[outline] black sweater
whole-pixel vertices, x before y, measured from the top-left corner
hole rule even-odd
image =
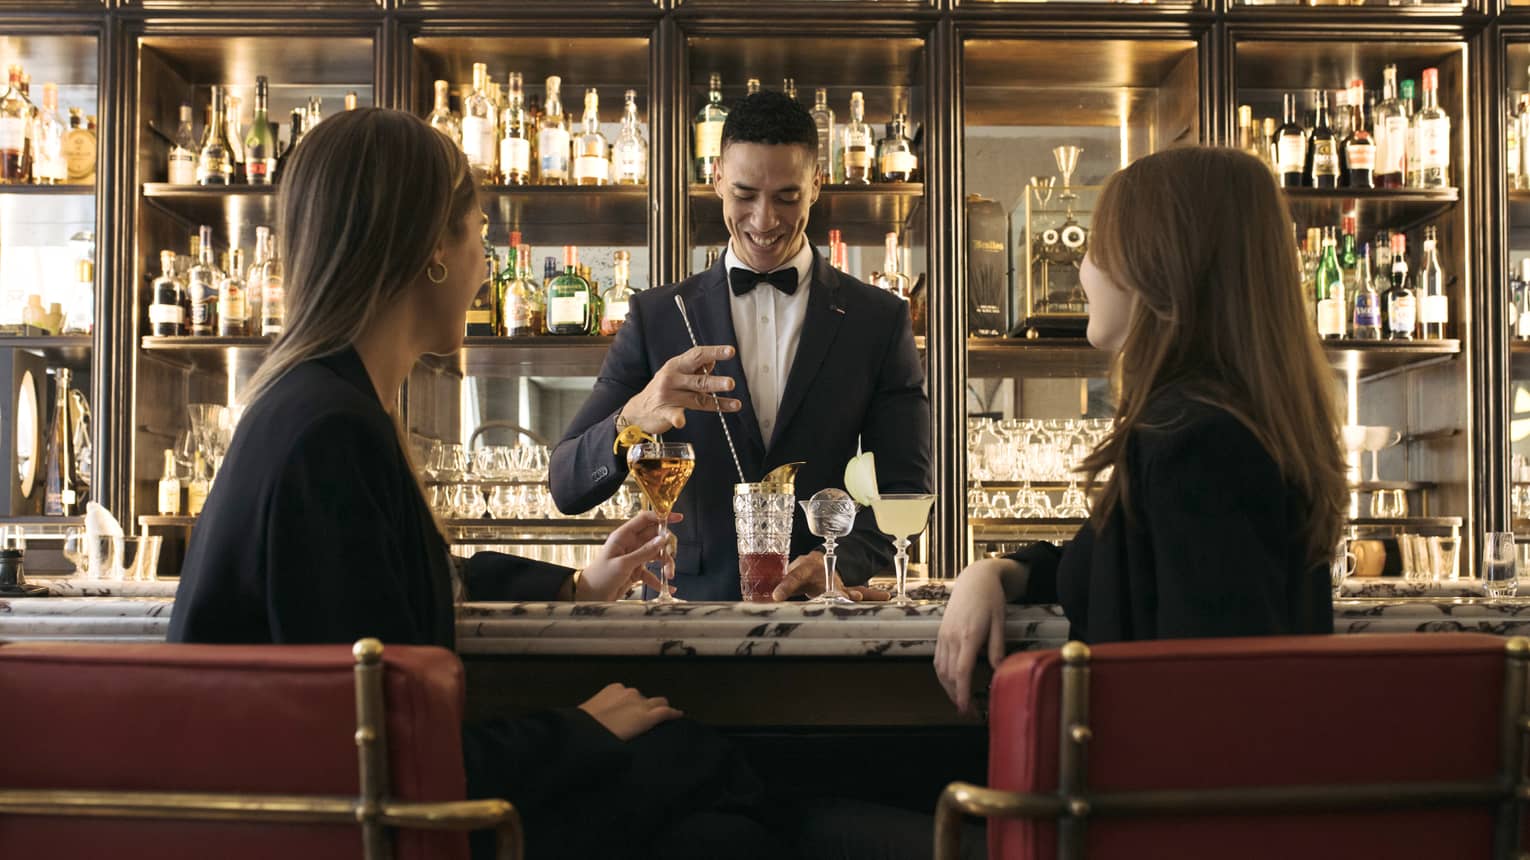
[[[1148,405],[1146,427],[1133,432],[1127,447],[1129,490],[1126,505],[1117,505],[1101,529],[1088,524],[1063,549],[1041,542],[1009,556],[1030,568],[1024,603],[1061,603],[1071,626],[1071,637],[1089,643],[1194,637],[1332,633],[1332,597],[1326,569],[1307,563],[1302,529],[1310,506],[1299,489],[1285,482],[1272,458],[1247,426],[1225,411],[1190,399],[1179,389],[1165,389]]]

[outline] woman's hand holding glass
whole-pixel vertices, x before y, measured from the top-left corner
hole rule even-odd
[[[652,511],[643,511],[615,530],[595,553],[589,565],[584,569],[575,598],[581,601],[611,601],[621,598],[639,579],[656,590],[662,585],[657,577],[645,568],[646,564],[659,559],[664,542],[659,532],[660,516]],[[683,515],[671,513],[668,520],[671,524],[681,520]]]

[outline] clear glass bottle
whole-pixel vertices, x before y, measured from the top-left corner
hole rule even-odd
[[[1411,125],[1416,142],[1417,162],[1417,186],[1427,188],[1444,188],[1450,185],[1450,154],[1451,118],[1439,105],[1438,92],[1438,69],[1428,68],[1422,72],[1423,94],[1422,108],[1412,117]]]
[[[218,303],[218,334],[223,337],[243,337],[247,332],[247,321],[248,307],[246,299],[246,285],[244,279],[244,257],[242,249],[234,248],[229,256],[229,266],[221,285]]]
[[[694,147],[695,181],[702,183],[711,183],[721,156],[722,130],[729,112],[722,102],[722,82],[720,74],[712,73],[709,80],[708,101],[697,114],[693,122],[694,136]]]
[[[1414,340],[1417,322],[1417,301],[1409,282],[1409,269],[1406,257],[1406,235],[1400,232],[1392,234],[1392,263],[1390,285],[1385,297],[1388,339],[1395,340]]]
[[[272,185],[276,179],[276,137],[268,117],[269,86],[267,76],[258,76],[256,80],[254,115],[250,129],[244,140],[244,158],[247,180],[251,185]]]
[[[245,331],[246,337],[259,335],[263,312],[264,291],[262,274],[266,261],[266,255],[270,239],[270,228],[262,226],[256,228],[256,232],[252,260],[244,273],[246,317]]]
[[[33,166],[33,181],[39,184],[55,185],[67,182],[67,165],[63,151],[63,139],[66,130],[58,115],[58,86],[52,82],[43,85],[41,105],[33,120],[32,126]]]
[[[227,133],[234,183],[246,183],[243,122],[241,99],[226,92],[225,103],[228,129]]]
[[[188,289],[191,308],[191,319],[187,331],[194,336],[215,336],[218,330],[217,313],[220,274],[215,264],[211,227],[203,226],[199,228],[200,240],[200,257],[188,274]]]
[[[873,132],[869,124],[864,121],[864,98],[862,92],[856,91],[851,94],[849,122],[843,128],[841,149],[843,158],[844,182],[848,184],[869,184],[872,179],[872,160]]]
[[[1258,133],[1254,123],[1252,106],[1248,105],[1239,105],[1238,110],[1238,143],[1239,149],[1264,161],[1264,148],[1257,139]]]
[[[163,249],[160,253],[161,275],[152,283],[152,294],[148,314],[152,335],[162,337],[183,336],[186,332],[184,310],[186,299],[183,288],[176,276],[176,252]]]
[[[1382,321],[1381,298],[1376,289],[1372,271],[1370,245],[1363,246],[1359,262],[1354,274],[1351,289],[1353,294],[1352,337],[1358,340],[1380,340],[1382,335]]]
[[[554,277],[547,287],[546,316],[548,334],[555,335],[587,335],[590,329],[590,314],[592,303],[590,285],[578,272],[577,246],[568,245],[564,247],[565,267],[564,272]]]
[[[158,484],[158,511],[161,516],[179,516],[181,511],[181,485],[173,450],[164,449],[164,468],[162,477]]]
[[[1400,188],[1404,186],[1408,131],[1408,118],[1402,101],[1398,93],[1396,65],[1389,65],[1384,68],[1382,99],[1374,108],[1373,126],[1376,145],[1375,186],[1382,188]]]
[[[1276,130],[1273,142],[1277,160],[1276,173],[1282,187],[1301,187],[1305,180],[1305,161],[1307,145],[1306,134],[1298,119],[1295,93],[1285,93],[1284,98],[1284,121]]]
[[[609,157],[609,144],[599,128],[599,98],[596,88],[588,88],[584,97],[583,131],[574,142],[575,154],[573,165],[573,183],[582,186],[609,185],[611,169]]]
[[[458,118],[450,108],[449,95],[449,82],[445,80],[435,80],[433,85],[434,91],[434,102],[433,109],[427,119],[429,125],[450,139],[460,147],[462,143],[462,130]]]
[[[532,129],[529,116],[525,108],[523,79],[520,72],[511,72],[507,80],[507,103],[501,114],[500,165],[500,179],[505,185],[524,186],[532,182]]]
[[[895,112],[888,129],[888,135],[878,143],[878,171],[880,180],[884,182],[913,182],[918,169],[918,159],[906,134],[907,118],[905,113],[900,110]]]
[[[872,284],[906,300],[909,299],[910,282],[906,275],[900,271],[897,232],[887,232],[884,241],[884,260],[881,271],[874,276]]]
[[[9,67],[9,86],[0,96],[0,183],[23,184],[31,180],[27,167],[27,140],[30,118],[30,107],[21,92],[21,66],[14,64]]]
[[[71,370],[61,367],[55,370],[55,406],[49,432],[44,483],[44,514],[48,516],[75,516],[83,512],[82,482],[79,473],[72,423],[70,419],[70,396]]]
[[[497,140],[495,108],[489,96],[487,66],[483,63],[473,63],[473,91],[464,101],[461,123],[463,149],[472,168],[480,173],[484,182],[493,182],[497,174]]]
[[[546,92],[543,111],[538,121],[537,149],[539,158],[540,183],[544,185],[565,185],[570,183],[570,169],[571,139],[560,98],[561,80],[560,76],[549,76],[545,82]]]
[[[283,267],[274,236],[267,236],[266,262],[262,270],[262,279],[261,335],[266,336],[279,336],[284,329],[285,309],[285,301]]]
[[[1449,319],[1449,301],[1445,292],[1443,270],[1439,258],[1436,227],[1425,227],[1423,245],[1423,258],[1419,264],[1415,292],[1418,316],[1423,338],[1432,340],[1445,339]]]
[[[192,108],[189,103],[181,103],[179,110],[179,122],[173,145],[169,155],[168,182],[177,185],[191,185],[197,183],[198,147],[193,133]]]
[[[613,162],[612,166],[613,180],[616,184],[629,185],[646,185],[648,166],[648,146],[641,133],[635,90],[627,89],[624,95],[624,110],[621,130],[613,147]]]
[[[1318,334],[1322,339],[1341,339],[1346,335],[1347,321],[1344,281],[1336,250],[1336,241],[1331,228],[1324,228],[1321,257],[1315,275]]]
[[[231,149],[227,136],[223,87],[213,86],[212,91],[212,105],[211,120],[207,123],[199,150],[195,182],[200,185],[227,185],[232,183],[233,169]]]
[[[602,293],[602,313],[600,323],[600,334],[610,336],[616,334],[625,323],[633,292],[630,286],[630,252],[623,250],[619,250],[614,253],[613,280],[612,286]]]
[[[303,127],[307,130],[311,130],[323,120],[322,105],[322,98],[317,96],[311,96],[308,100],[304,117]]]
[[[193,463],[192,476],[187,486],[187,515],[195,517],[202,513],[210,487],[207,465],[200,450],[193,455]]]
[[[815,101],[811,114],[817,131],[818,141],[817,161],[820,174],[826,184],[840,181],[836,175],[835,140],[835,115],[828,105],[827,88],[817,88],[815,92]]]
[[[1340,141],[1330,125],[1328,95],[1326,91],[1319,91],[1316,95],[1316,118],[1307,142],[1304,185],[1315,188],[1330,189],[1336,188],[1341,174],[1340,151]]]

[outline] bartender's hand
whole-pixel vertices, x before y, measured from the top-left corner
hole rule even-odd
[[[710,372],[716,362],[732,358],[735,349],[731,346],[702,346],[693,348],[672,358],[663,365],[644,389],[628,401],[620,412],[622,418],[654,436],[686,425],[686,410],[717,411],[711,393],[734,390],[735,384],[731,377],[703,376],[703,370]],[[741,407],[740,400],[720,397],[717,402],[723,412],[737,412]]]
[[[662,548],[658,535],[659,515],[652,511],[643,511],[613,531],[601,547],[595,552],[592,561],[583,571],[574,599],[581,601],[611,601],[623,596],[639,578],[657,590],[660,586],[660,580],[645,568],[646,564],[659,558]],[[672,512],[669,516],[669,523],[679,522],[684,516]]]
[[[964,714],[973,715],[971,683],[977,655],[985,651],[990,665],[996,669],[1005,657],[1004,629],[1006,597],[1003,575],[1005,565],[1019,566],[1016,562],[1005,559],[983,559],[967,567],[955,581],[939,628],[934,663],[938,678],[956,708]]]
[[[684,716],[681,711],[670,706],[666,697],[645,697],[636,689],[613,682],[579,707],[621,740],[628,741],[645,733],[660,723]]]
[[[824,555],[821,551],[813,551],[792,561],[787,570],[782,582],[777,586],[772,595],[774,601],[784,601],[797,594],[812,597],[822,594],[825,586],[826,570]],[[883,590],[866,586],[846,586],[836,571],[835,580],[836,586],[854,601],[887,601],[891,595]]]

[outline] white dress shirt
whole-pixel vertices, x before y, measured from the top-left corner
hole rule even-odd
[[[799,345],[807,308],[813,257],[811,247],[804,237],[802,248],[787,264],[798,271],[798,289],[790,297],[766,282],[759,283],[755,289],[741,296],[729,291],[731,313],[737,340],[738,353],[762,436],[768,447],[774,431],[785,385]],[[730,244],[723,261],[726,268],[750,268],[735,256]]]

